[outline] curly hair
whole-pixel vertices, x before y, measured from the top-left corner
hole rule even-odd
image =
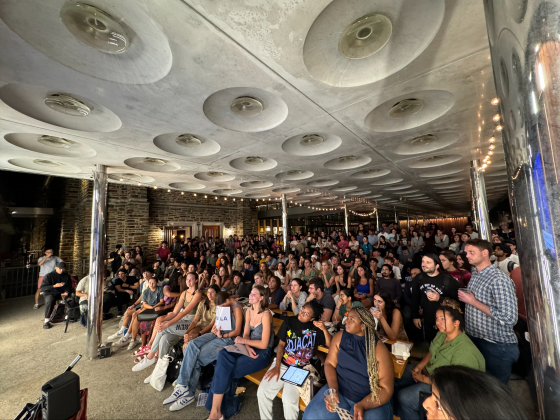
[[[379,402],[379,377],[378,362],[376,356],[376,325],[374,317],[369,310],[364,307],[357,307],[354,308],[365,328],[366,358],[367,356],[367,370],[369,378],[370,388],[372,395],[372,402]]]

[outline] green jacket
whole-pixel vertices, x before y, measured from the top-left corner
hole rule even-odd
[[[485,359],[478,349],[466,334],[463,332],[450,342],[443,344],[446,336],[443,332],[438,332],[431,344],[429,349],[431,356],[430,361],[426,367],[427,372],[431,375],[436,368],[443,366],[456,365],[461,365],[485,372]]]

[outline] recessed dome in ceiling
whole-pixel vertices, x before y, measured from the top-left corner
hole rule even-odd
[[[357,172],[354,173],[350,175],[351,178],[358,179],[371,179],[383,176],[389,174],[391,171],[388,169],[376,169],[372,168],[374,169],[369,169]]]
[[[97,154],[95,150],[90,147],[76,141],[61,137],[49,135],[26,133],[12,133],[4,136],[5,140],[12,145],[35,152],[57,156],[68,157],[92,157]]]
[[[134,173],[115,173],[113,174],[109,174],[108,177],[113,180],[126,183],[150,183],[156,180],[152,177],[145,175]]]
[[[309,197],[314,197],[319,196],[323,193],[318,192],[314,192],[310,191],[312,192],[301,192],[295,195],[298,195],[296,196]]]
[[[408,166],[414,169],[429,168],[441,166],[456,162],[461,160],[462,156],[458,154],[450,154],[446,155],[442,154],[422,158],[410,163]]]
[[[415,189],[407,191],[398,191],[394,193],[400,195],[402,196],[405,196],[419,192],[421,190]]]
[[[358,188],[357,186],[348,186],[346,187],[341,187],[331,188],[330,191],[337,192],[345,192],[354,190]]]
[[[384,187],[384,191],[393,191],[404,190],[413,187],[413,184],[404,184],[402,185],[385,188]]]
[[[365,199],[375,199],[380,198],[383,196],[380,194],[373,194],[375,195],[371,195],[363,197]]]
[[[76,71],[101,79],[124,84],[143,84],[154,83],[167,75],[172,66],[172,55],[167,37],[162,31],[160,25],[145,12],[145,7],[141,6],[134,0],[121,0],[117,2],[106,0],[89,0],[83,3],[75,1],[53,0],[46,1],[36,0],[27,1],[5,0],[0,11],[0,17],[8,27],[36,49],[48,57]]]
[[[209,96],[204,103],[203,108],[204,113],[208,119],[218,126],[235,131],[244,132],[257,132],[269,130],[281,124],[286,118],[288,114],[288,108],[284,101],[277,95],[262,89],[247,87],[236,87],[221,90]]]
[[[159,135],[152,140],[156,147],[167,152],[183,156],[201,157],[213,155],[220,151],[220,145],[215,141],[204,136],[201,136],[197,134],[192,134],[181,132],[177,132]]]
[[[269,158],[257,156],[248,156],[234,159],[229,163],[231,167],[239,170],[255,172],[263,171],[272,169],[277,166],[277,162],[274,160]]]
[[[198,183],[190,182],[175,182],[168,185],[172,188],[185,191],[190,191],[204,189],[206,186],[202,184]]]
[[[452,183],[457,183],[465,180],[464,178],[458,177],[453,177],[451,178],[446,178],[435,180],[427,181],[427,184],[434,185]]]
[[[30,170],[51,173],[55,173],[74,174],[81,173],[81,169],[78,167],[54,160],[46,159],[42,158],[36,159],[31,159],[17,158],[8,160],[8,164],[9,163],[14,166]]]
[[[373,191],[368,190],[366,191],[362,191],[349,193],[346,195],[351,196],[360,196],[369,194]]]
[[[300,188],[290,187],[280,187],[282,188],[277,188],[272,190],[272,192],[279,193],[285,193],[283,194],[291,193],[295,193],[300,191]]]
[[[235,179],[235,176],[228,173],[223,172],[219,171],[210,171],[206,172],[201,172],[194,175],[195,178],[203,181],[220,182],[226,182]]]
[[[441,131],[443,132],[435,132],[416,136],[401,143],[393,149],[393,153],[400,155],[411,155],[432,152],[444,148],[457,142],[460,137],[458,133]]]
[[[296,204],[300,204],[300,203],[302,204],[311,202],[311,200],[306,200],[308,199],[301,200],[297,199]]]
[[[254,193],[250,193],[252,194],[246,194],[245,197],[250,198],[254,198],[258,199],[271,197],[270,196],[270,194]]]
[[[445,114],[454,104],[454,96],[449,92],[442,90],[425,90],[404,94],[389,100],[378,106],[367,115],[364,122],[365,126],[373,131],[380,132],[392,132],[410,129],[421,126],[438,118]]]
[[[314,174],[313,172],[305,170],[289,170],[284,172],[278,173],[275,177],[281,180],[286,181],[295,181],[307,179],[312,177]]]
[[[390,198],[380,198],[378,199],[374,200],[376,201],[388,201],[392,199]]]
[[[303,57],[305,65],[312,77],[328,85],[339,87],[361,86],[381,80],[405,67],[424,51],[436,35],[443,20],[445,5],[443,0],[400,0],[371,2],[360,0],[334,0],[321,12],[308,31],[303,48]]]
[[[382,179],[371,183],[370,185],[375,186],[381,186],[395,184],[400,182],[403,181],[403,178],[394,177],[390,177],[388,178]]]
[[[336,135],[323,132],[312,132],[308,133],[302,134],[290,138],[282,144],[282,149],[287,153],[298,156],[314,156],[328,153],[337,149],[342,143],[342,139]]]
[[[326,179],[324,180],[318,180],[309,182],[305,185],[307,185],[311,187],[326,187],[336,185],[340,182],[337,180],[330,179]]]
[[[345,170],[357,168],[366,165],[370,163],[372,159],[367,156],[361,156],[349,155],[347,156],[343,156],[327,161],[323,166],[328,169],[335,170]]]
[[[248,182],[244,182],[240,183],[240,186],[246,188],[267,188],[272,186],[273,184],[272,182],[264,181],[246,181]]]
[[[225,188],[223,189],[219,189],[213,190],[213,193],[218,194],[226,194],[224,195],[239,194],[243,192],[244,191],[237,189]]]
[[[463,168],[441,168],[443,169],[439,169],[427,171],[423,171],[418,174],[419,177],[424,178],[438,177],[443,176],[452,175],[463,171]]]
[[[164,172],[164,173],[176,171],[180,169],[180,165],[174,162],[165,159],[150,157],[138,157],[134,158],[127,159],[123,162],[128,166],[136,169],[155,172]]]
[[[3,85],[0,89],[0,100],[15,110],[27,116],[46,123],[65,128],[89,132],[111,132],[120,128],[122,124],[118,116],[108,109],[90,100],[61,89],[48,89],[44,87],[19,83]]]
[[[322,199],[327,200],[334,200],[338,198],[337,196],[324,196],[326,197],[322,197]]]

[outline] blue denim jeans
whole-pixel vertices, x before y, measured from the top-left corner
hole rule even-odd
[[[501,343],[493,343],[483,339],[470,336],[469,337],[483,355],[486,363],[486,368],[487,372],[494,376],[502,382],[507,385],[511,372],[513,363],[514,363],[518,360],[520,352],[517,343],[511,343],[507,344]]]
[[[396,414],[398,416],[403,420],[410,420],[423,419],[424,412],[420,412],[420,392],[431,392],[431,385],[424,383],[415,381],[412,376],[412,370],[413,368],[410,363],[406,367],[404,372],[401,378],[395,378],[394,386],[393,403]]]
[[[328,383],[317,393],[306,408],[303,414],[303,420],[339,420],[340,418],[337,412],[333,413],[327,410],[324,399],[324,392],[329,388]],[[363,415],[364,420],[393,420],[393,411],[390,401],[378,407],[365,411]],[[339,395],[340,402],[338,406],[347,410],[353,415],[354,413],[354,405],[358,402],[349,400],[342,395]]]
[[[189,390],[188,392],[190,396],[194,396],[198,383],[202,366],[205,366],[217,359],[219,351],[226,346],[234,344],[234,338],[218,338],[214,333],[207,333],[189,342],[185,350],[183,362],[177,382],[178,385],[188,386]]]

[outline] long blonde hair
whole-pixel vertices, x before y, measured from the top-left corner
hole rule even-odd
[[[356,307],[352,309],[355,310],[365,327],[365,339],[367,363],[367,370],[369,378],[370,389],[372,394],[372,402],[379,402],[379,379],[378,362],[376,356],[376,326],[374,317],[369,310],[364,307]]]

